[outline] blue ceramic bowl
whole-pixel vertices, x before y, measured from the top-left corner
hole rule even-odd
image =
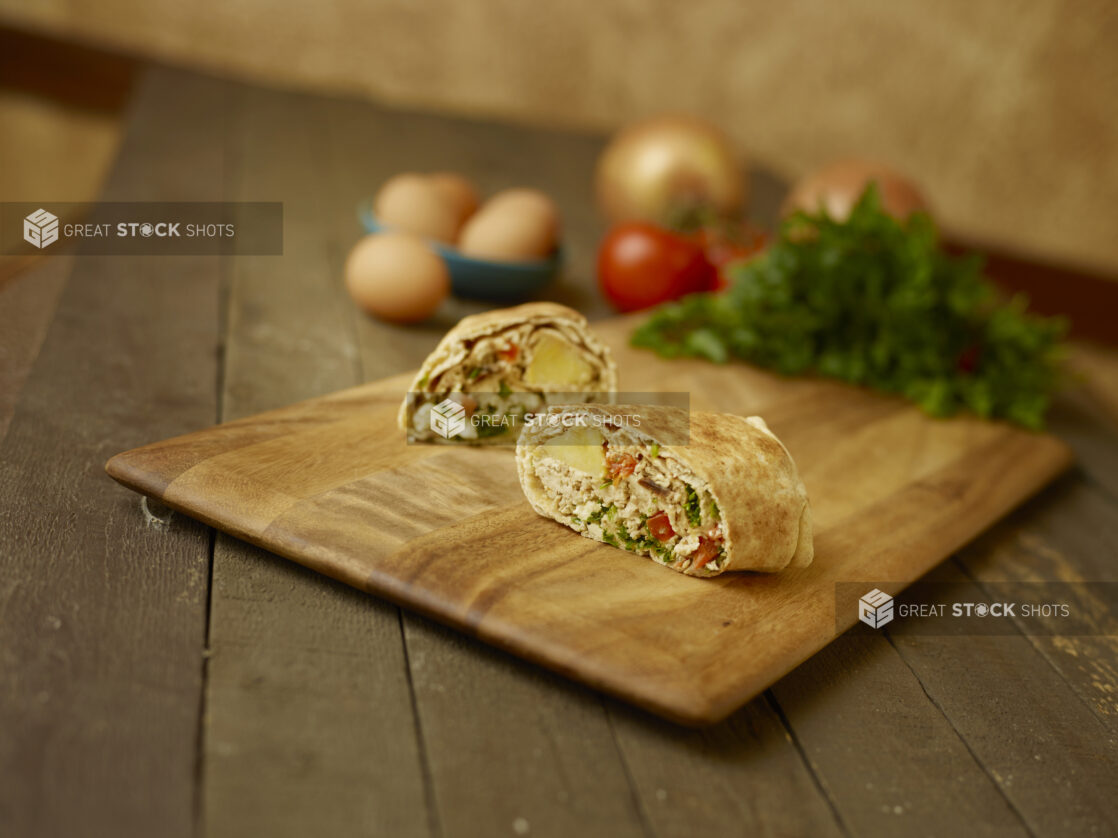
[[[515,262],[494,261],[471,258],[444,244],[432,241],[430,245],[444,260],[448,268],[454,294],[461,297],[497,301],[513,301],[529,297],[554,279],[558,272],[562,261],[562,251],[558,247],[549,258],[537,261]],[[357,212],[360,222],[369,234],[389,229],[380,224],[373,214],[370,201],[363,201],[358,205]]]

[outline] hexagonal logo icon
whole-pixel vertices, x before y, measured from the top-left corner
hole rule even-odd
[[[893,620],[894,614],[894,602],[892,597],[879,589],[875,588],[860,598],[858,609],[859,620],[872,628],[881,628]]]
[[[430,429],[447,440],[462,433],[465,428],[465,410],[463,406],[454,400],[448,398],[438,404],[431,410],[430,419]]]
[[[25,241],[40,249],[47,247],[59,238],[59,222],[57,216],[41,208],[24,218],[23,237]]]

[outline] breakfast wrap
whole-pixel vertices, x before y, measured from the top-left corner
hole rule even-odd
[[[607,347],[596,338],[583,315],[567,307],[549,302],[535,302],[465,317],[447,333],[420,368],[399,411],[399,425],[413,442],[515,443],[522,417],[557,403],[605,401],[617,386],[617,372]],[[450,434],[440,422],[442,413],[458,421]]]
[[[588,537],[651,558],[684,574],[708,577],[735,570],[773,571],[809,565],[813,557],[811,514],[806,491],[789,453],[760,417],[690,412],[674,407],[584,404],[553,407],[524,427],[517,448],[518,473],[524,493],[535,511]]]

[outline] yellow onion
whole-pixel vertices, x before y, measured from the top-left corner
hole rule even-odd
[[[721,130],[710,122],[687,116],[660,116],[634,124],[616,135],[599,158],[595,184],[599,207],[610,221],[642,220],[662,223],[672,214],[680,211],[701,210],[724,216],[738,213],[744,205],[747,193],[747,181],[743,162]]]
[[[898,219],[903,219],[915,211],[929,212],[929,204],[917,186],[898,172],[882,164],[867,160],[849,159],[835,162],[804,177],[793,186],[782,204],[782,214],[786,215],[796,210],[815,212],[822,208],[833,218],[843,221],[848,215],[870,181],[876,181],[883,209]]]

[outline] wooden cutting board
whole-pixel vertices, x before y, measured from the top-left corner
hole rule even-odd
[[[718,366],[698,361],[665,361],[625,345],[632,319],[596,324],[618,361],[623,390],[690,391],[692,409],[761,414],[795,457],[812,501],[816,527],[814,565],[773,575],[737,573],[706,580],[686,577],[652,562],[591,541],[534,514],[520,492],[512,449],[406,445],[394,418],[412,375],[398,376],[119,454],[106,465],[111,477],[201,521],[370,593],[392,600],[518,655],[682,723],[703,724],[719,721],[857,621],[853,606],[835,615],[835,583],[868,581],[895,592],[931,568],[1037,490],[1071,462],[1068,447],[1054,438],[975,419],[932,420],[898,400],[826,381],[783,379],[744,365]]]

